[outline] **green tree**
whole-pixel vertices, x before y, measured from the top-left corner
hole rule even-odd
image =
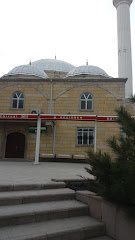
[[[120,127],[120,133],[118,137],[114,136],[110,137],[107,142],[115,154],[115,160],[107,153],[101,153],[101,151],[94,153],[91,149],[88,153],[88,157],[89,155],[88,161],[90,165],[90,168],[86,168],[87,172],[95,176],[95,181],[90,180],[90,188],[98,194],[108,200],[127,207],[128,211],[135,217],[135,121],[122,105],[121,107],[116,110],[117,116],[117,122]]]
[[[135,103],[135,95],[131,95],[131,97],[129,99],[131,103]]]

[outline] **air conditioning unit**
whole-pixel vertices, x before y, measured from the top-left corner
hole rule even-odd
[[[29,113],[34,114],[40,114],[41,112],[41,110],[39,109],[31,109],[31,112]]]
[[[49,126],[53,127],[53,121],[45,121],[45,126]]]

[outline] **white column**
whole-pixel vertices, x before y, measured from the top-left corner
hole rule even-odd
[[[117,25],[118,45],[118,77],[121,78],[128,78],[128,79],[125,86],[125,96],[126,98],[130,97],[133,92],[132,72],[132,60],[131,45],[131,41],[130,22],[130,4],[131,4],[133,0],[113,0],[113,3],[117,10]]]
[[[56,122],[53,122],[53,155],[55,152],[55,143],[56,129]]]
[[[39,156],[40,142],[40,138],[41,124],[41,120],[40,116],[38,116],[37,125],[37,133],[36,142],[35,157],[35,163],[33,164],[39,164]]]
[[[94,153],[96,153],[96,143],[97,129],[97,116],[95,122],[94,136]]]

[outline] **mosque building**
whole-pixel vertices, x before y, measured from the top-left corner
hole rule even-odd
[[[30,159],[38,163],[39,157],[43,158],[84,159],[89,148],[93,148],[95,152],[100,149],[103,151],[111,151],[107,145],[106,139],[113,135],[117,135],[119,131],[119,127],[115,121],[116,117],[115,109],[122,105],[126,106],[129,111],[134,115],[134,109],[127,99],[132,92],[132,80],[127,73],[121,74],[121,70],[118,78],[114,78],[110,76],[100,67],[89,65],[88,62],[83,66],[76,67],[69,63],[60,60],[56,59],[42,59],[25,65],[17,66],[0,78],[0,159],[19,158]],[[124,60],[132,58],[128,51],[129,42],[124,45],[125,52],[119,42],[119,48],[118,52],[120,60],[119,59],[120,70],[124,65]],[[114,0],[113,2],[117,10],[118,15],[121,15],[121,5],[128,9],[132,1]],[[128,13],[126,18],[129,19]]]

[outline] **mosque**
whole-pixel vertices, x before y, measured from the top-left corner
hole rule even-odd
[[[132,104],[128,100],[133,91],[132,82],[132,66],[131,51],[130,28],[130,5],[133,0],[113,0],[113,3],[117,10],[118,36],[118,59],[119,69],[118,78],[114,78],[110,76],[102,69],[96,66],[89,65],[88,62],[83,66],[76,67],[69,63],[56,59],[41,59],[34,62],[16,67],[0,78],[0,159],[19,158],[35,160],[36,165],[39,161],[39,158],[67,159],[85,159],[88,148],[93,148],[95,152],[100,149],[111,153],[109,148],[106,143],[106,139],[113,135],[117,135],[119,131],[119,127],[115,121],[116,118],[114,109],[123,104],[134,116],[134,109]],[[121,21],[124,14],[124,22]]]

